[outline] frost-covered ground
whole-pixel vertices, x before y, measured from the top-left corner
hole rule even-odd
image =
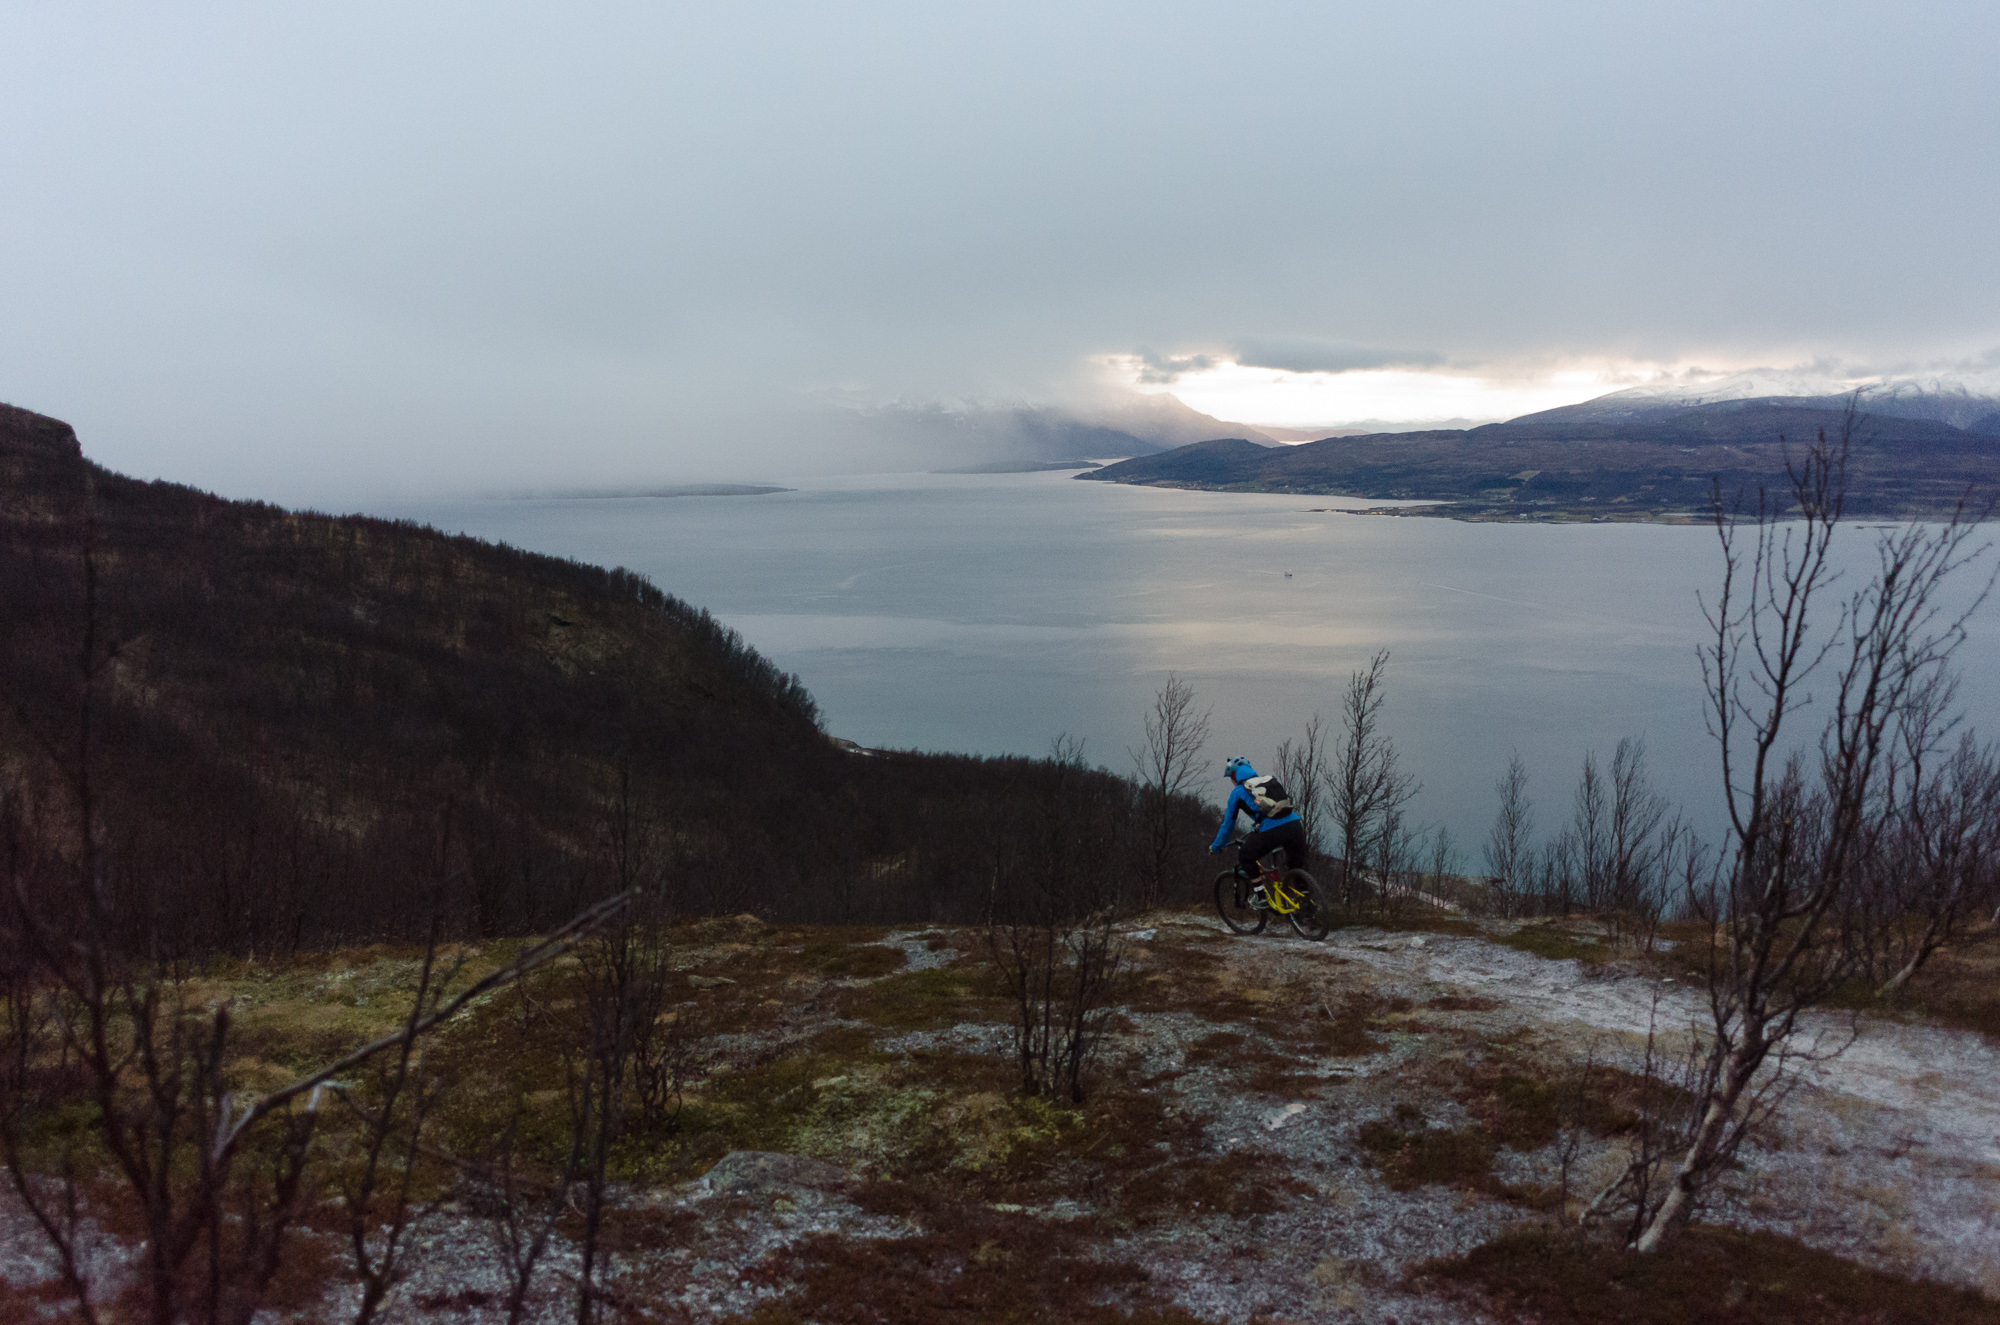
[[[1814,1246],[1885,1268],[1972,1286],[2000,1298],[2000,1047],[1976,1034],[1871,1017],[1821,1014],[1808,1019],[1798,1041],[1840,1052],[1794,1066],[1804,1080],[1780,1112],[1774,1145],[1748,1148],[1730,1200],[1716,1215],[1736,1225],[1786,1233]],[[1636,1068],[1650,1028],[1673,1040],[1709,1018],[1705,992],[1674,981],[1540,957],[1479,939],[1358,930],[1338,932],[1321,945],[1286,944],[1266,956],[1282,970],[1312,970],[1315,963],[1357,963],[1409,996],[1455,989],[1493,1001],[1499,1008],[1478,1015],[1498,1034],[1512,1028],[1573,1038],[1578,1052],[1593,1045],[1600,1059]]]
[[[1043,1182],[1031,1200],[985,1200],[996,1257],[1027,1220],[1090,1230],[1088,1255],[1141,1268],[1152,1300],[1210,1320],[1462,1321],[1484,1319],[1464,1298],[1435,1298],[1404,1272],[1432,1258],[1459,1256],[1534,1214],[1497,1189],[1550,1191],[1557,1178],[1555,1148],[1498,1151],[1486,1186],[1442,1182],[1396,1190],[1357,1137],[1362,1125],[1404,1108],[1439,1130],[1476,1126],[1465,1084],[1482,1064],[1536,1065],[1551,1074],[1582,1058],[1633,1070],[1650,1028],[1670,1042],[1706,1016],[1701,991],[1634,970],[1548,960],[1481,938],[1346,929],[1317,945],[1287,936],[1233,937],[1210,916],[1162,912],[1129,929],[1128,994],[1100,1070],[1149,1091],[1160,1131],[1126,1139],[1132,1153],[1073,1190]],[[1748,1148],[1713,1219],[1778,1232],[1869,1265],[2000,1292],[2000,1049],[1976,1035],[1881,1019],[1826,1016],[1813,1020],[1808,1036],[1845,1051],[1806,1065],[1767,1145]],[[880,1064],[927,1053],[1009,1061],[1013,1043],[1003,1023],[975,1020],[875,1034],[873,1067],[810,1082],[817,1122],[794,1133],[799,1154],[732,1152],[693,1180],[619,1188],[620,1239],[612,1254],[610,1319],[716,1321],[786,1297],[787,1252],[822,1234],[861,1242],[939,1235],[938,1216],[885,1208],[866,1180],[888,1173],[912,1178],[896,1147],[963,1128],[967,1136],[1013,1117],[997,1092],[961,1098],[886,1084]],[[503,1290],[491,1222],[470,1201],[449,1202],[415,1231],[413,1271],[380,1318],[392,1322],[500,1320]],[[924,930],[865,939],[902,954],[900,972],[757,988],[772,1030],[736,1030],[711,1046],[728,1064],[829,1027],[867,1027],[841,999],[895,976],[975,964],[976,944],[964,932]],[[0,1199],[0,1280],[15,1291],[36,1288],[55,1318],[54,1264],[11,1195]],[[755,932],[682,954],[692,995],[740,988],[727,972],[760,954]],[[552,1242],[529,1319],[571,1319],[577,1248],[560,1236]],[[1135,1217],[1131,1185],[1199,1170],[1218,1196]],[[1313,1051],[1283,1037],[1284,1025],[1366,1005],[1365,1038]],[[1574,1191],[1616,1172],[1624,1143],[1611,1135],[1584,1145]],[[107,1237],[94,1249],[93,1270],[108,1291],[131,1269],[135,1247]],[[310,1319],[349,1320],[358,1294],[335,1275]]]

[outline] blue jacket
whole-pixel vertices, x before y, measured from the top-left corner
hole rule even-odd
[[[1241,766],[1242,777],[1233,788],[1224,808],[1223,818],[1210,851],[1220,850],[1226,843],[1236,821],[1238,810],[1250,816],[1253,824],[1253,832],[1299,821],[1297,811],[1290,810],[1266,820],[1258,809],[1255,799],[1242,783],[1258,775],[1255,769],[1245,764]]]

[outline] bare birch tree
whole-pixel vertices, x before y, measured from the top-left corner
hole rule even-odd
[[[1485,846],[1485,861],[1493,882],[1497,907],[1503,915],[1517,915],[1522,905],[1532,867],[1533,808],[1527,793],[1528,771],[1518,751],[1513,754],[1506,771],[1495,785],[1501,802]]]
[[[1194,688],[1171,672],[1145,718],[1145,747],[1132,753],[1141,790],[1147,892],[1143,903],[1149,908],[1161,904],[1173,857],[1175,821],[1172,802],[1194,792],[1200,776],[1199,759],[1208,739],[1211,711],[1196,711]]]
[[[1971,908],[1991,897],[2000,885],[2000,754],[1965,731],[1950,739],[1959,724],[1950,707],[1956,690],[1946,677],[1907,708],[1885,761],[1883,830],[1876,835],[1849,911],[1848,925],[1880,997],[1887,997],[1904,988],[1936,951],[1952,938]]]
[[[1701,651],[1709,722],[1719,747],[1732,836],[1703,902],[1713,924],[1708,983],[1710,1023],[1696,1083],[1697,1113],[1665,1196],[1632,1242],[1641,1252],[1656,1252],[1690,1220],[1703,1192],[1756,1117],[1771,1076],[1782,1076],[1804,1013],[1854,972],[1855,956],[1835,922],[1882,815],[1879,781],[1894,724],[1933,685],[1964,638],[1969,612],[1947,606],[1946,581],[1986,549],[1970,545],[1973,526],[1963,509],[1942,527],[1909,526],[1878,540],[1876,570],[1865,584],[1837,600],[1827,631],[1818,625],[1837,577],[1830,551],[1842,509],[1854,410],[1836,443],[1821,437],[1790,470],[1790,509],[1760,494],[1753,517],[1738,521],[1715,493],[1714,523],[1724,556],[1723,582],[1713,603],[1703,603],[1709,632]],[[1829,698],[1814,760],[1799,748],[1796,720],[1816,681]]]
[[[1278,778],[1290,793],[1295,811],[1299,816],[1306,835],[1309,855],[1315,858],[1324,853],[1325,802],[1322,793],[1327,777],[1327,752],[1322,718],[1316,711],[1298,740],[1286,740],[1279,745],[1275,761]],[[1307,860],[1287,861],[1288,867],[1312,870],[1314,865]]]
[[[1341,895],[1350,902],[1362,895],[1361,873],[1379,847],[1395,843],[1401,809],[1420,789],[1413,777],[1402,770],[1397,749],[1381,729],[1389,651],[1383,649],[1372,657],[1366,669],[1353,672],[1343,697],[1343,732],[1330,761],[1326,780],[1327,808],[1343,860]]]

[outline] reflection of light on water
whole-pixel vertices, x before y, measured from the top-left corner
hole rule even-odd
[[[1258,631],[1254,648],[1243,649],[1243,623],[1222,621],[1133,622],[1080,626],[964,622],[944,619],[816,613],[781,614],[733,614],[721,619],[760,649],[773,653],[848,650],[938,649],[965,652],[1029,652],[1064,646],[1081,650],[1124,650],[1146,654],[1149,664],[1171,667],[1194,665],[1231,671],[1254,671],[1271,663],[1277,650],[1348,649],[1366,641],[1365,626],[1274,621]],[[1301,656],[1300,661],[1318,667],[1319,661]]]

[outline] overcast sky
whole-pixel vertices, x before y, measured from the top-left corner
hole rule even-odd
[[[2000,5],[1586,3],[813,5],[63,5],[0,3],[0,399],[70,419],[94,457],[127,471],[289,501],[512,484],[759,475],[842,463],[811,411],[829,402],[1061,400],[1123,384],[1200,394],[1250,367],[1271,370],[1225,398],[1247,422],[1317,424],[1364,399],[1338,392],[1381,381],[1418,415],[1434,382],[1441,416],[1583,398],[1646,373],[1835,360],[1858,371],[1974,360],[2000,345],[2000,117],[1993,86]]]

